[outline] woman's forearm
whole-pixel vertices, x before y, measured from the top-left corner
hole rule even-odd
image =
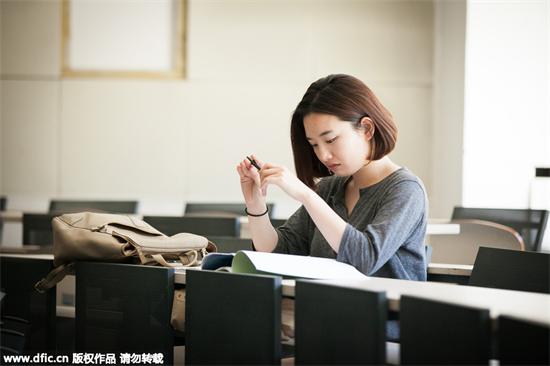
[[[304,198],[302,202],[316,226],[326,240],[336,253],[338,253],[340,243],[346,227],[347,223],[318,195],[314,191],[310,191]]]
[[[272,252],[275,248],[278,240],[278,236],[269,219],[267,215],[259,217],[254,217],[248,216],[249,226],[252,239],[254,246],[257,251],[266,252]]]
[[[267,214],[257,217],[248,215],[249,228],[253,243],[256,250],[263,252],[272,252],[275,248],[278,240],[278,236],[269,219],[269,215]],[[247,204],[247,210],[251,213],[261,213],[265,208],[265,202],[260,204]]]

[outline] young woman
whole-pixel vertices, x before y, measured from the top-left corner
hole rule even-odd
[[[397,130],[391,115],[367,86],[359,80],[349,75],[330,75],[311,84],[293,114],[291,124],[291,138],[297,177],[286,167],[270,163],[263,163],[254,156],[260,167],[260,171],[245,159],[237,167],[246,204],[252,238],[257,251],[273,252],[333,258],[354,266],[365,275],[415,280],[426,280],[426,268],[424,242],[427,220],[427,200],[422,181],[408,170],[397,165],[387,156],[395,147]],[[274,229],[268,217],[265,198],[267,185],[276,185],[303,205],[280,228]]]

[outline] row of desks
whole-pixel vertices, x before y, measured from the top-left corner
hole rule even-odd
[[[449,223],[449,221],[445,219],[430,219],[428,222],[426,235],[435,235],[460,234],[460,225],[455,223]],[[0,220],[5,222],[20,223],[22,220],[23,212],[19,211],[0,211]],[[250,233],[248,225],[248,218],[242,215],[239,219],[241,227],[241,237],[246,238],[250,238]],[[143,215],[135,214],[137,215],[129,215],[137,218],[142,218]]]
[[[389,304],[390,311],[399,311],[399,302],[402,295],[406,295],[466,306],[489,309],[491,318],[495,319],[500,315],[506,315],[539,323],[550,325],[550,295],[528,292],[496,289],[434,282],[426,282],[374,277],[368,277],[363,280],[318,280],[319,282],[334,285],[374,291],[385,291]],[[283,280],[283,297],[294,298],[295,280]],[[185,284],[185,270],[177,270],[174,283]]]
[[[0,255],[11,256],[19,256],[24,255],[29,258],[45,259],[49,259],[53,260],[53,254],[51,254],[51,247],[30,246],[10,247],[4,247],[0,246]],[[469,277],[471,274],[473,266],[472,265],[437,263],[428,263],[428,274],[439,275],[445,275]],[[33,254],[29,254],[29,251],[33,251]],[[39,254],[35,254],[38,250]]]
[[[399,303],[401,295],[407,295],[467,306],[489,309],[492,318],[496,319],[499,315],[506,315],[529,321],[550,325],[550,295],[527,292],[495,289],[433,282],[423,282],[371,277],[367,277],[363,280],[324,280],[320,282],[336,285],[376,291],[385,291],[389,302],[390,310],[399,311]],[[295,280],[283,280],[283,296],[294,298]],[[24,255],[18,254],[0,254],[4,256],[10,256],[52,260],[53,256],[49,254]],[[186,270],[182,270],[176,270],[175,279],[175,284],[186,284]],[[201,270],[196,267],[188,270]]]

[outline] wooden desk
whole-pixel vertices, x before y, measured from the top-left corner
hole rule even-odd
[[[429,263],[428,268],[428,274],[442,275],[459,276],[469,277],[473,269],[473,265],[458,264],[442,263]]]
[[[13,211],[9,210],[11,211],[0,211],[0,221],[7,222],[21,222],[22,220],[23,213],[19,211]]]
[[[21,258],[38,259],[53,260],[54,259],[53,254],[30,254],[14,253],[10,253],[0,252],[0,257],[12,257]]]
[[[52,255],[53,251],[53,246],[50,245],[46,246],[33,245],[15,246],[4,246],[0,245],[0,254],[11,254],[18,255],[16,254],[25,255],[48,254]]]

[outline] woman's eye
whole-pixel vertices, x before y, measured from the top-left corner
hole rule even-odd
[[[316,144],[311,144],[310,146],[314,149],[319,145]]]
[[[331,139],[325,142],[327,142],[327,144],[330,144],[334,142],[337,138],[338,137],[335,137]]]

